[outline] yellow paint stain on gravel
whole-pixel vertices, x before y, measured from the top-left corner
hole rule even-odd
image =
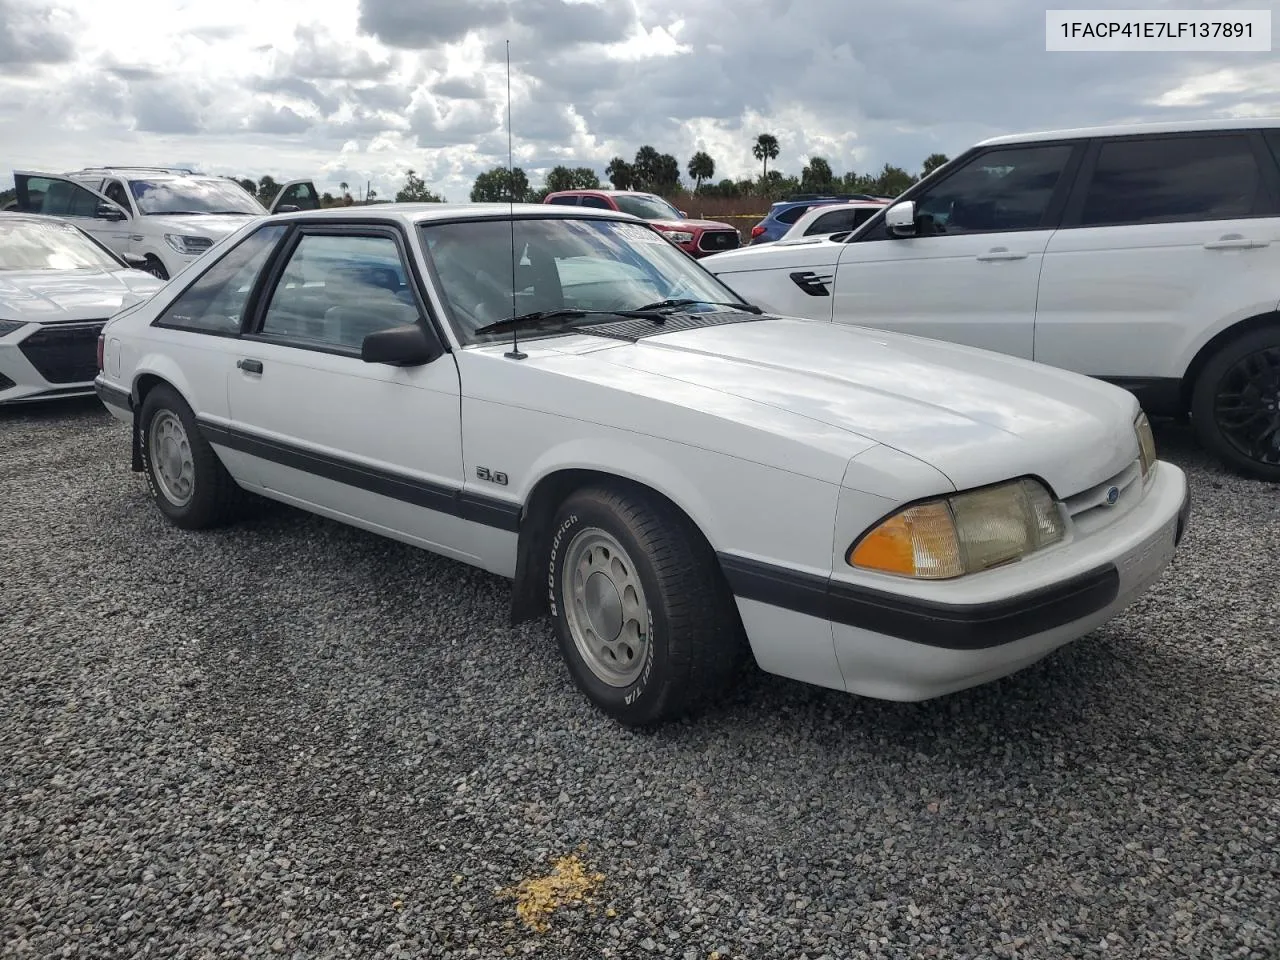
[[[589,896],[606,879],[602,873],[590,873],[576,853],[553,860],[551,872],[545,876],[521,881],[516,887],[499,891],[500,896],[515,897],[517,914],[531,930],[541,933],[550,929],[549,917],[559,907],[587,901]]]

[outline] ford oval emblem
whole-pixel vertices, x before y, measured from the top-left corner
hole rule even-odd
[[[1105,500],[1107,506],[1114,506],[1119,499],[1120,491],[1118,487],[1112,486],[1107,490]]]

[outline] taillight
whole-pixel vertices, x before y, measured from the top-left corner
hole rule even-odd
[[[755,239],[764,234],[766,228],[762,225],[755,225],[751,231],[751,239]]]
[[[96,355],[97,367],[99,372],[104,371],[104,356],[105,336],[100,334],[97,340]]]

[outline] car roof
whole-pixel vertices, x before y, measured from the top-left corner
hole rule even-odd
[[[630,190],[621,190],[602,188],[576,188],[567,190],[551,192],[548,196],[574,195],[581,194],[600,194],[612,196],[623,195],[632,195],[661,198],[659,194],[650,191]]]
[[[272,221],[305,220],[317,219],[324,220],[378,219],[397,220],[412,224],[444,220],[450,221],[502,217],[514,213],[523,218],[583,219],[588,218],[622,220],[638,223],[646,223],[642,219],[619,211],[599,209],[550,205],[539,203],[460,203],[408,202],[329,208],[274,214],[265,219]]]
[[[997,136],[975,143],[974,147],[1042,141],[1166,133],[1185,133],[1273,128],[1280,127],[1280,117],[1250,117],[1240,118],[1132,123],[1038,131]]]

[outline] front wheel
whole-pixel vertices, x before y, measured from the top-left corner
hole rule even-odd
[[[560,650],[579,689],[602,711],[628,726],[646,727],[687,713],[711,700],[728,685],[742,661],[746,647],[738,614],[710,547],[697,529],[671,505],[645,492],[600,487],[576,491],[558,508],[547,558],[549,601]]]
[[[1191,402],[1192,424],[1200,443],[1237,473],[1270,482],[1280,482],[1280,328],[1268,327],[1247,333],[1229,342],[1209,359],[1195,381]]]
[[[202,529],[227,523],[239,516],[244,503],[244,493],[228,473],[212,448],[200,433],[191,409],[173,388],[160,384],[147,393],[139,414],[139,425],[144,471],[153,500],[171,522],[184,529]]]
[[[169,280],[169,274],[161,261],[157,258],[153,256],[148,256],[142,268],[143,271],[148,273],[160,280],[165,281]]]

